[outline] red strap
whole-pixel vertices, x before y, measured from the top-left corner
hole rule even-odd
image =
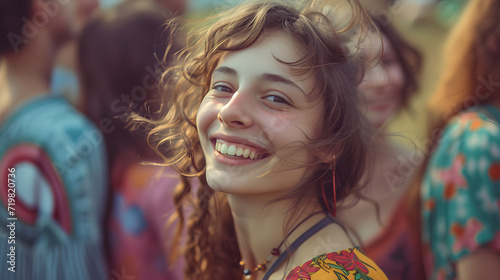
[[[59,174],[53,165],[49,156],[38,146],[31,144],[20,144],[9,149],[4,155],[0,162],[0,199],[7,209],[8,203],[8,179],[13,179],[17,182],[15,178],[9,177],[9,169],[15,167],[18,163],[27,162],[32,164],[36,167],[48,184],[53,195],[55,204],[54,208],[53,217],[69,235],[72,233],[71,211],[69,205],[68,197],[66,193],[65,187]],[[33,225],[36,220],[38,209],[32,209],[26,205],[21,200],[15,199],[15,216],[27,224]],[[16,173],[16,177],[23,176]]]

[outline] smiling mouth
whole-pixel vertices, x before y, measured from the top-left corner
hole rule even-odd
[[[229,143],[219,139],[217,139],[215,143],[215,150],[221,154],[227,157],[233,158],[248,159],[256,160],[257,159],[262,159],[269,156],[269,153],[263,153],[255,148],[239,144]]]

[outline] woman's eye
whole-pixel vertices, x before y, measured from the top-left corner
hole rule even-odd
[[[213,90],[217,90],[218,91],[232,93],[232,89],[227,86],[223,85],[216,85],[212,87]]]
[[[290,103],[283,98],[275,95],[269,95],[264,98],[272,102],[280,103],[284,104],[288,104]]]

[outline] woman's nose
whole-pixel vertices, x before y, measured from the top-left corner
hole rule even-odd
[[[388,70],[380,63],[372,69],[370,77],[369,77],[372,81],[375,87],[386,87],[389,82],[389,77]]]
[[[253,125],[253,117],[252,113],[255,111],[252,107],[251,97],[248,92],[236,91],[230,99],[220,110],[217,117],[222,123],[229,127],[236,128],[244,128]]]

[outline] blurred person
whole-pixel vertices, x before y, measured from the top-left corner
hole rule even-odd
[[[51,80],[52,93],[56,95],[62,95],[74,106],[82,112],[83,108],[80,84],[78,72],[77,59],[77,50],[78,40],[76,38],[66,44],[59,53]],[[106,8],[108,9],[125,2],[144,2],[145,0],[125,0],[113,1],[93,0],[77,1],[77,11],[76,15],[77,29],[80,30],[85,26],[91,14],[100,9],[100,2],[104,2]],[[158,4],[158,8],[168,15],[182,15],[186,10],[188,0],[147,0],[153,3]]]
[[[415,93],[418,87],[418,76],[420,72],[422,61],[421,53],[406,41],[393,27],[377,17],[372,17],[380,33],[374,32],[367,38],[362,46],[362,53],[368,61],[373,60],[365,71],[359,88],[364,98],[362,102],[367,114],[367,119],[372,126],[383,131],[372,141],[377,143],[377,148],[368,156],[371,164],[365,174],[365,178],[369,178],[368,185],[362,194],[367,199],[362,199],[356,202],[354,199],[346,200],[345,205],[355,204],[344,210],[339,216],[353,232],[358,235],[366,254],[376,262],[391,280],[406,279],[424,279],[423,265],[420,254],[419,237],[415,232],[406,214],[408,194],[411,176],[406,177],[400,174],[401,165],[408,159],[413,151],[392,140],[393,135],[384,132],[390,122],[400,110],[408,108],[411,96]]]
[[[106,279],[107,269],[102,243],[102,225],[106,191],[107,175],[102,136],[97,128],[62,98],[51,96],[50,79],[56,55],[62,45],[76,36],[78,28],[75,19],[76,7],[81,0],[70,1],[62,4],[55,0],[42,1],[24,0],[15,1],[0,0],[0,178],[0,217],[10,225],[0,227],[0,279],[40,279],[44,280],[63,279]]]
[[[158,90],[158,82],[160,78],[160,60],[163,60],[163,66],[170,63],[174,53],[179,47],[174,47],[164,54],[168,37],[171,31],[165,29],[164,25],[168,19],[153,2],[142,1],[133,1],[124,3],[105,11],[91,19],[82,33],[79,50],[84,107],[87,114],[102,130],[107,147],[111,184],[111,205],[108,210],[107,239],[111,261],[111,270],[121,272],[123,268],[127,275],[141,279],[153,280],[158,279],[182,279],[183,260],[175,264],[167,262],[166,255],[169,250],[167,233],[164,228],[168,217],[174,210],[173,191],[178,182],[178,175],[168,167],[142,164],[158,161],[153,150],[147,145],[145,135],[126,126],[127,117],[132,113],[147,117],[158,112],[161,101]]]
[[[444,59],[443,71],[434,95],[429,102],[433,120],[428,136],[430,149],[420,182],[421,231],[426,269],[429,279],[498,279],[500,275],[500,128],[500,26],[497,21],[500,16],[500,0],[474,0],[469,3],[457,24],[451,32],[444,50]]]
[[[66,42],[57,55],[56,62],[52,75],[51,84],[51,94],[58,96],[62,96],[68,100],[71,104],[81,111],[82,109],[82,102],[80,94],[80,88],[78,76],[77,55],[78,36],[75,36],[73,39]],[[84,27],[92,13],[99,8],[99,0],[80,0],[75,2],[76,8],[74,20],[76,21],[75,26],[79,34]]]

